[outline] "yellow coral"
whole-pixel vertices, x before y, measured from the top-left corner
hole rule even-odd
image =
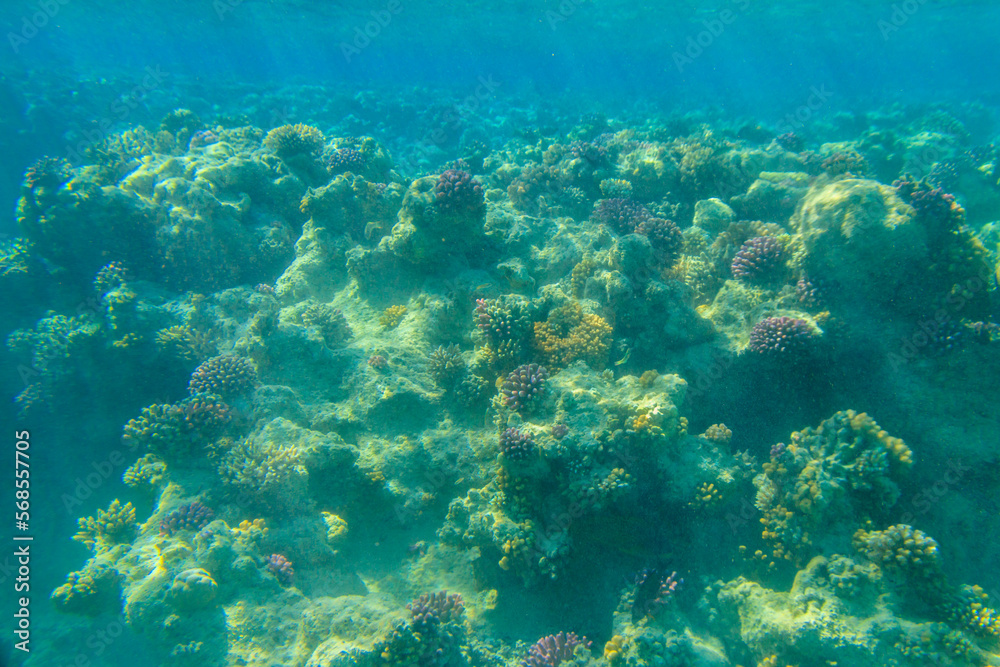
[[[723,497],[721,491],[712,483],[701,483],[698,488],[694,500],[688,504],[692,507],[704,509],[711,509],[721,504]]]
[[[283,159],[305,154],[306,155],[319,153],[322,149],[325,140],[321,131],[315,127],[303,124],[281,126],[273,129],[266,135],[263,143],[265,147]]]
[[[582,360],[595,369],[601,369],[606,365],[612,339],[612,329],[604,319],[597,315],[583,312],[579,304],[574,301],[549,313],[547,321],[534,323],[534,345],[551,369],[564,367],[576,360]]]
[[[348,533],[348,525],[346,521],[337,515],[327,512],[322,512],[323,519],[327,527],[327,541],[334,542],[341,540]]]
[[[585,285],[588,278],[594,271],[596,264],[591,257],[585,256],[581,261],[574,266],[571,272],[570,282],[572,293],[578,297],[583,295]]]
[[[257,518],[252,521],[246,520],[241,521],[238,527],[233,529],[238,539],[242,538],[264,536],[268,535],[268,528],[265,519],[261,518]]]
[[[730,441],[732,437],[732,431],[724,424],[720,423],[720,424],[711,425],[701,437],[721,445],[727,445]]]
[[[622,654],[627,640],[619,635],[615,635],[604,645],[604,659],[610,663],[614,664],[618,662],[623,658]]]
[[[384,310],[380,317],[380,325],[385,329],[392,329],[397,327],[403,319],[407,311],[406,305],[393,305]]]
[[[116,544],[129,543],[134,536],[138,527],[136,520],[135,508],[128,502],[122,505],[117,498],[112,501],[107,510],[98,510],[96,517],[86,517],[78,520],[79,532],[73,536],[74,540],[83,543],[91,550],[104,551]]]

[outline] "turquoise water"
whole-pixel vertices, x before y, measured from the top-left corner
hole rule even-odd
[[[996,39],[1000,9],[992,2],[607,2],[339,3],[224,0],[130,3],[57,0],[7,3],[0,11],[0,203],[0,362],[7,460],[1,477],[10,520],[0,555],[0,665],[663,665],[1000,665],[997,375],[1000,370],[1000,168]]]

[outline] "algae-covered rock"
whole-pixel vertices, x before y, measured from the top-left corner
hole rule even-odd
[[[810,182],[810,175],[799,172],[761,172],[745,194],[734,197],[731,203],[742,219],[748,219],[770,221],[784,221],[794,212],[799,202],[807,193]]]
[[[68,573],[65,583],[55,589],[51,594],[51,598],[56,607],[61,611],[92,616],[104,613],[117,613],[121,610],[122,600],[122,574],[111,564],[102,560],[91,560],[82,571]]]
[[[218,585],[208,572],[200,568],[192,568],[183,571],[175,576],[172,584],[166,593],[167,601],[178,609],[187,610],[199,609],[207,606],[215,600]]]
[[[725,230],[736,219],[734,211],[724,202],[717,198],[709,198],[709,199],[697,201],[694,208],[694,225],[699,228],[705,230],[713,235]]]
[[[843,289],[837,297],[871,307],[888,304],[898,297],[909,281],[919,280],[919,273],[927,263],[929,254],[925,232],[915,221],[913,209],[902,201],[892,188],[873,181],[858,179],[845,179],[824,185],[819,184],[812,187],[791,220],[792,227],[800,236],[805,251],[804,266],[809,274],[833,281]]]
[[[740,641],[755,655],[778,655],[790,665],[818,654],[841,665],[861,667],[871,665],[873,658],[881,663],[896,652],[892,647],[892,638],[900,629],[890,610],[883,606],[878,614],[860,617],[849,616],[838,598],[819,580],[817,570],[825,565],[825,559],[815,559],[806,570],[799,573],[791,590],[787,592],[771,590],[741,577],[724,585],[718,593],[718,602],[726,618],[736,622]]]
[[[278,279],[275,288],[276,295],[283,300],[299,301],[309,297],[328,297],[338,282],[343,279],[345,256],[348,244],[340,237],[317,221],[310,219],[303,227],[301,235],[295,244],[295,258]]]

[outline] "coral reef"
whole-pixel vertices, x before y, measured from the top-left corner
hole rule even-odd
[[[772,458],[754,480],[757,491],[755,505],[762,511],[763,538],[773,546],[775,558],[793,559],[816,551],[822,541],[836,544],[846,539],[837,528],[860,512],[878,517],[895,504],[901,493],[897,482],[901,473],[913,464],[912,453],[903,441],[887,434],[868,414],[849,411],[837,413],[819,426],[793,433],[787,446],[772,449]]]
[[[984,108],[949,104],[828,112],[786,127],[706,109],[671,112],[643,104],[604,118],[562,108],[526,109],[507,95],[469,103],[413,87],[424,107],[353,86],[347,97],[292,83],[224,105],[202,94],[183,105],[180,82],[151,94],[128,128],[105,134],[72,159],[42,158],[25,172],[17,207],[18,237],[0,244],[0,280],[12,298],[4,306],[11,406],[39,442],[72,443],[62,501],[78,510],[79,563],[31,620],[51,649],[28,657],[26,666],[68,663],[105,626],[128,635],[110,651],[140,651],[152,665],[430,665],[473,667],[584,665],[983,665],[997,663],[1000,629],[991,539],[1000,524],[994,513],[997,373],[1000,162]]]

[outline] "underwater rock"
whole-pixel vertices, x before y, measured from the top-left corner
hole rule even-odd
[[[736,219],[736,214],[726,203],[716,197],[695,202],[693,225],[714,235],[728,228]]]
[[[212,603],[215,599],[218,586],[210,574],[202,568],[192,568],[183,571],[176,576],[166,594],[166,598],[169,603],[181,610],[191,610],[203,608]]]
[[[919,274],[927,264],[929,257],[925,231],[915,222],[913,209],[902,201],[891,187],[872,181],[856,179],[845,179],[825,185],[817,185],[810,189],[790,223],[800,237],[805,250],[804,266],[810,275],[834,281],[844,288],[838,295],[841,300],[869,308],[891,306],[907,282],[920,280]]]

